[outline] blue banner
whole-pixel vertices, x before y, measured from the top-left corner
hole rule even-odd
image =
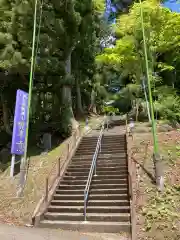
[[[24,155],[25,145],[26,132],[27,122],[27,118],[28,100],[28,93],[25,92],[21,90],[17,90],[16,97],[16,102],[14,119],[13,130],[12,142],[11,149],[11,154],[22,155]]]

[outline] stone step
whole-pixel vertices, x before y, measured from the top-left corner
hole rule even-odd
[[[100,169],[98,168],[96,172],[96,175],[100,175],[104,174],[102,175],[107,174],[112,175],[117,173],[118,174],[123,174],[128,172],[128,169],[126,168],[112,168]]]
[[[113,140],[102,140],[101,143],[102,147],[116,146],[125,147],[126,147],[126,140],[124,139],[115,139]],[[96,147],[98,139],[97,141],[92,142],[80,143],[79,148],[86,148],[90,147],[91,148]]]
[[[127,166],[127,160],[126,158],[114,159],[110,160],[109,158],[104,159],[100,158],[98,158],[96,163],[98,164],[96,165],[104,165],[102,164],[106,165],[113,164],[113,165],[118,164],[123,165],[123,164]],[[70,164],[69,166],[73,166],[75,165],[77,166],[82,165],[80,166],[88,165],[88,166],[92,164],[92,159],[84,160],[86,159],[80,159],[78,160],[73,160]]]
[[[112,138],[112,136],[103,136],[102,140],[101,138],[101,143],[105,145],[108,145],[109,143],[113,143],[117,145],[123,143],[125,144],[126,143],[126,139],[124,138]],[[94,139],[93,142],[91,141],[81,142],[79,146],[84,146],[89,144],[89,142],[90,142],[94,144],[90,144],[94,146],[96,144],[97,144],[98,139],[95,141]],[[109,139],[106,137],[110,137]]]
[[[120,172],[128,171],[128,170],[127,166],[117,166],[111,167],[107,166],[106,168],[106,166],[100,167],[102,166],[97,166],[96,171],[96,175],[98,175],[98,173],[105,172],[112,172],[110,171],[115,172],[117,172],[122,173]]]
[[[111,179],[113,180],[108,179],[110,180],[106,179],[108,180],[92,180],[91,185],[91,189],[117,189],[126,188],[128,187],[128,183],[127,179],[122,179],[124,180],[120,179],[119,180]]]
[[[77,151],[75,155],[76,156],[82,156],[91,155],[93,157],[95,150],[90,150],[92,151]]]
[[[88,206],[87,209],[87,213],[121,213],[130,213],[130,206]],[[59,213],[65,213],[63,212],[70,213],[83,213],[84,211],[84,206],[58,206],[50,205],[48,208],[48,212]]]
[[[127,158],[125,157],[127,156],[125,151],[119,152],[121,151],[102,151],[98,153],[100,154],[98,155],[102,156],[107,155],[105,156],[110,155],[111,155],[112,158],[115,154],[116,155],[123,154],[123,158]],[[92,159],[94,155],[94,151],[92,152],[84,152],[78,153],[77,152],[76,157],[84,157],[84,159],[86,159],[86,155],[87,156]]]
[[[127,166],[118,166],[110,167],[106,166],[108,167],[105,166],[101,167],[99,166],[97,169],[97,171],[123,171],[127,169]],[[79,169],[75,168],[74,168],[70,165],[67,170],[69,172],[79,172]],[[85,167],[81,170],[84,172],[89,172],[90,170],[90,168],[86,166],[83,166]]]
[[[97,185],[97,187],[101,187],[99,186],[104,185],[110,186],[114,184],[114,185],[121,184],[127,184],[127,179],[96,179],[96,178],[95,176],[92,180],[91,185]],[[66,187],[70,186],[74,186],[72,187],[76,186],[77,187],[82,185],[86,185],[87,181],[85,180],[71,180],[73,181],[67,180],[62,180],[59,187],[68,186]]]
[[[117,159],[111,158],[113,159],[107,158],[98,158],[97,160],[97,164],[107,164],[111,163],[113,164],[118,163],[122,164],[122,163],[126,164],[127,162],[126,158],[125,157],[123,158],[115,158]],[[89,159],[80,159],[72,160],[71,165],[77,165],[90,164],[92,163],[92,159],[91,158]]]
[[[126,154],[126,150],[124,149],[118,149],[120,148],[115,149],[109,148],[111,149],[101,149],[101,151],[99,151],[99,154]],[[75,154],[76,157],[81,156],[79,157],[84,156],[94,155],[95,149],[91,150],[83,150],[76,152],[76,156]]]
[[[120,168],[123,164],[126,168],[127,166],[127,162],[125,158],[123,162],[121,159],[110,160],[112,161],[108,160],[104,159],[104,160],[97,159],[96,163],[98,167],[99,166],[108,166],[112,165],[112,167],[116,166],[120,166]],[[84,166],[85,168],[91,166],[92,162],[92,160],[90,161],[81,161],[71,162],[70,166],[73,167],[77,167],[81,166],[80,167]]]
[[[111,179],[109,180],[114,179],[127,179],[127,174],[122,174],[124,175],[98,175],[93,177],[93,179],[97,179],[98,180],[103,179],[101,180],[106,179]],[[85,176],[64,176],[63,180],[86,180],[87,182],[88,177],[87,175]]]
[[[101,140],[102,143],[104,144],[108,144],[112,142],[116,144],[123,143],[127,142],[126,141],[126,138],[124,137],[117,137],[117,138],[111,135],[108,136],[104,135],[103,136]],[[83,141],[79,144],[81,145],[79,146],[89,144],[90,142],[94,144],[96,144],[98,140],[99,139],[94,140],[96,139],[92,140],[86,141]]]
[[[81,141],[79,145],[79,147],[82,146],[86,145],[85,146],[91,145],[92,146],[96,146],[98,139],[98,138],[94,139],[90,139],[85,141]]]
[[[116,179],[120,180],[127,181],[128,177],[128,174],[121,174],[117,175],[99,175],[93,176],[93,181],[96,180],[106,180],[110,181]]]
[[[126,143],[126,139],[124,137],[120,138],[115,138],[112,136],[104,136],[104,137],[101,142],[103,143],[101,144],[113,144],[111,143],[115,144],[113,143],[117,144],[121,144]],[[109,139],[106,137],[111,137]]]
[[[131,203],[127,200],[118,200],[114,201],[110,200],[89,200],[88,202],[88,206],[129,206],[130,204]],[[82,199],[81,201],[71,200],[66,201],[62,200],[52,200],[51,203],[51,205],[56,206],[84,206],[84,202]]]
[[[87,221],[104,221],[121,222],[130,221],[130,214],[128,213],[91,213],[87,213]],[[71,213],[63,212],[59,213],[53,212],[48,212],[44,214],[44,219],[47,220],[54,220],[54,221],[58,220],[75,221],[84,221],[84,216],[83,212],[81,213]]]
[[[67,221],[58,221],[42,220],[39,227],[48,228],[60,229],[73,231],[90,232],[109,233],[126,232],[130,234],[131,230],[131,226],[130,222],[107,222],[85,221],[81,222],[77,221],[71,221],[73,220]]]
[[[108,188],[108,186],[103,186],[100,188],[95,188],[95,187],[93,184],[90,190],[89,195],[107,194],[127,194],[128,192],[128,190],[127,185],[114,185],[114,188]]]
[[[128,168],[126,167],[128,167],[126,163],[116,163],[112,164],[114,163],[101,164],[103,163],[99,164],[97,162],[96,169],[99,170],[104,170],[104,168],[106,168],[105,170],[110,168],[113,169],[119,169],[124,170]],[[85,172],[87,168],[88,169],[90,170],[92,163],[89,164],[84,164],[84,165],[82,164],[78,165],[74,164],[76,165],[70,165],[68,169],[70,168],[70,170],[74,169],[78,171],[84,171],[85,168]]]
[[[97,142],[99,135],[99,133],[97,136],[93,137],[92,136],[90,137],[84,138],[81,140],[81,144],[84,143],[93,142]]]
[[[107,174],[108,175],[117,175],[128,174],[128,170],[126,169],[114,169],[110,171],[99,171],[98,169],[96,173],[98,176]],[[64,174],[67,176],[87,176],[89,175],[89,171],[68,171]]]
[[[57,189],[57,191],[63,190],[64,191],[71,191],[69,190],[77,191],[82,190],[82,192],[85,188],[86,184],[82,184],[84,185],[59,185]]]
[[[110,200],[114,201],[119,200],[129,200],[129,197],[127,193],[122,194],[118,194],[119,193],[115,194],[90,194],[89,196],[89,200]],[[68,194],[55,194],[54,196],[54,200],[84,200],[84,194],[76,194],[72,195],[67,193]]]
[[[112,144],[114,145],[108,145],[110,144],[106,145],[102,144],[101,147],[102,150],[106,150],[110,149],[115,150],[119,149],[122,150],[126,150],[126,146],[121,144],[116,145]],[[78,148],[78,151],[88,151],[93,150],[91,151],[95,150],[96,146],[94,147],[95,146],[90,146],[86,145],[88,146],[83,146]]]
[[[119,138],[124,138],[125,136],[125,134],[120,132],[117,133],[112,135],[104,135],[102,136],[106,139],[116,138],[114,139]],[[110,131],[106,131],[109,133],[110,133]]]
[[[91,161],[90,160],[92,161],[92,156],[90,155],[82,156],[78,156],[74,155],[72,158],[72,162],[77,161],[87,161],[85,160],[89,161],[87,160]]]
[[[112,161],[106,160],[101,160],[97,159],[96,165],[100,167],[117,167],[115,166],[120,167],[127,167],[127,162],[126,160],[122,161],[116,160]],[[78,167],[83,168],[83,167],[86,168],[90,167],[92,163],[92,161],[81,161],[77,162],[72,162],[69,166],[69,167],[74,168]]]
[[[88,175],[84,176],[65,176],[64,175],[63,180],[71,180],[69,181],[78,180],[86,180],[87,182],[88,176]]]
[[[99,189],[97,188],[98,189],[93,188],[89,191],[89,195],[90,197],[95,195],[104,194],[108,194],[106,195],[110,194],[112,195],[123,194],[127,194],[128,192],[128,188],[127,190],[126,186],[122,186],[122,187],[121,189],[118,185],[119,188],[114,187],[114,189],[111,189],[105,188],[105,186],[103,186],[104,188]],[[81,189],[66,188],[68,189],[58,189],[56,190],[56,194],[63,195],[71,194],[72,195],[84,195],[84,191],[85,187]]]
[[[127,155],[126,154],[126,153],[115,155],[117,154],[113,155],[115,154],[103,154],[99,153],[98,160],[99,161],[111,161],[113,162],[125,160]],[[71,159],[73,160],[70,162],[91,162],[92,160],[92,158],[91,157],[87,157],[87,158],[83,156],[84,157],[80,156],[76,157],[78,156],[75,157]]]
[[[88,177],[89,173],[88,171],[84,172],[83,171],[75,172],[70,172],[66,171],[65,176],[74,176],[78,177],[79,176],[84,176]]]
[[[99,153],[104,154],[113,154],[111,153],[115,154],[124,153],[127,151],[123,149],[124,150],[119,149],[115,150],[107,149],[104,150],[103,150]],[[76,154],[77,155],[75,156],[86,155],[94,154],[95,150],[96,149],[92,150],[82,151],[77,151]]]
[[[114,162],[116,163],[111,162],[107,162],[101,163],[103,162],[99,163],[97,160],[96,165],[97,169],[102,168],[117,168],[115,167],[119,168],[123,168],[124,169],[128,167],[127,162],[123,161],[125,162]],[[72,169],[83,170],[85,167],[85,169],[89,168],[89,170],[92,164],[92,162],[88,162],[90,163],[75,163],[74,165],[74,163],[69,166],[71,170]]]
[[[110,149],[106,149],[101,151],[100,150],[100,154],[119,154],[126,153],[126,150],[122,149],[124,150],[118,149],[114,150]]]
[[[118,140],[125,139],[125,134],[119,135],[113,135],[115,134],[111,135],[106,135],[104,134],[102,138],[102,140],[107,140],[105,141],[114,140]],[[98,140],[99,134],[98,135],[93,137],[91,136],[92,137],[83,138],[81,142],[82,143],[91,141],[95,141]]]
[[[123,147],[121,146],[126,147],[126,140],[124,139],[106,140],[102,139],[101,144],[102,147],[109,147],[111,145],[116,146],[117,148],[117,146],[121,147]],[[89,144],[89,142],[85,143],[81,143],[79,146],[79,148],[83,147],[87,147],[89,146],[90,148],[95,146],[97,145],[97,141],[92,144]]]
[[[127,155],[126,153],[121,153],[117,155],[118,154],[101,154],[99,153],[98,159],[101,160],[105,160],[105,159],[109,160],[114,159],[112,160],[119,159],[125,159]],[[87,160],[91,161],[90,160],[92,161],[92,155],[78,156],[74,155],[76,156],[73,156],[72,160],[73,162],[76,161],[83,161]]]
[[[98,158],[99,159],[110,159],[108,160],[113,159],[126,159],[127,158],[127,154],[125,151],[124,153],[120,153],[116,154],[118,153],[112,154],[114,153],[110,154],[103,154],[99,153]]]

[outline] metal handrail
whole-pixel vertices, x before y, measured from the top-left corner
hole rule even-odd
[[[91,166],[88,177],[86,185],[84,192],[84,219],[86,222],[86,218],[87,202],[89,194],[89,191],[93,175],[94,172],[96,177],[96,166],[97,158],[100,151],[101,153],[101,145],[102,137],[104,132],[104,128],[105,120],[102,125],[100,133],[98,139],[95,151],[93,157]]]

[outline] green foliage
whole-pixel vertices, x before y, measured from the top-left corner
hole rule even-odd
[[[157,111],[158,115],[161,116],[162,119],[167,119],[171,121],[180,121],[180,98],[179,96],[169,95],[168,96],[164,96],[164,97],[159,99],[159,100],[154,102],[155,111]]]
[[[36,124],[43,123],[47,117],[52,121],[61,120],[60,133],[70,135],[72,121],[74,117],[72,110],[75,111],[78,99],[77,89],[79,89],[83,109],[87,109],[91,101],[91,95],[92,87],[96,91],[95,104],[101,106],[104,100],[107,96],[106,91],[101,82],[93,76],[96,74],[95,57],[100,51],[100,41],[106,32],[105,23],[102,18],[105,6],[104,0],[93,1],[83,0],[49,1],[43,1],[42,17],[41,26],[39,26],[40,22],[41,2],[38,0],[37,25],[37,33],[40,28],[39,42],[36,41],[36,61],[33,88],[33,94],[31,114],[31,123]],[[0,81],[1,90],[7,88],[7,94],[4,94],[4,101],[8,101],[8,107],[14,108],[15,91],[19,88],[28,91],[28,82],[31,60],[34,8],[35,0],[25,1],[27,0],[18,1],[0,0],[0,70],[4,72],[9,72],[8,76],[4,74]],[[69,87],[69,100],[74,100],[67,103],[62,94],[64,87]],[[9,97],[11,94],[10,89],[13,84],[13,102]],[[47,93],[51,93],[51,99],[47,99]]]
[[[180,21],[180,15],[176,13],[173,13],[160,5],[158,1],[150,0],[152,1],[143,1],[142,5],[144,16],[144,21],[149,69],[150,78],[152,89],[151,89],[155,105],[154,107],[160,118],[179,121],[179,102],[180,82],[179,74],[175,74],[180,71],[180,59],[179,55],[180,49],[180,31],[179,27]],[[108,48],[101,54],[96,57],[97,65],[104,69],[106,72],[113,68],[120,76],[119,85],[123,82],[127,87],[123,88],[118,97],[120,99],[128,99],[131,103],[133,109],[135,107],[134,102],[138,102],[135,100],[140,98],[142,103],[145,102],[145,97],[141,88],[142,78],[146,79],[145,57],[144,52],[143,40],[140,9],[140,3],[136,2],[132,6],[128,14],[121,14],[117,20],[116,29],[116,34],[118,39],[114,48]],[[173,85],[175,92],[168,93],[165,89],[172,88]],[[113,75],[112,72],[108,79],[113,79]],[[141,106],[146,109],[146,103]],[[154,71],[156,71],[157,75],[154,75]],[[145,79],[145,83],[147,86],[147,82]],[[148,112],[143,110],[141,112]]]
[[[119,109],[117,108],[112,107],[114,106],[104,106],[102,112],[108,114],[106,115],[115,114],[119,113]]]
[[[93,1],[83,0],[50,1],[46,0],[43,6],[41,27],[39,26],[40,14],[40,2],[38,2],[37,25],[37,31],[40,27],[39,43],[36,55],[36,73],[34,79],[34,92],[33,107],[31,113],[33,122],[42,121],[48,115],[52,121],[62,118],[62,130],[69,134],[69,127],[74,117],[72,111],[77,111],[80,107],[83,111],[94,105],[100,112],[105,101],[112,97],[112,93],[107,92],[114,86],[120,86],[121,91],[113,97],[115,101],[113,107],[124,113],[135,107],[137,101],[144,103],[145,100],[141,86],[141,80],[145,75],[144,52],[142,38],[139,3],[134,3],[128,13],[119,16],[116,26],[116,35],[118,39],[114,48],[106,48],[103,52],[100,46],[100,42],[112,33],[112,28],[103,19],[105,4],[104,0]],[[143,1],[142,5],[144,12],[145,28],[147,37],[149,68],[153,95],[155,102],[155,108],[161,118],[179,121],[179,100],[180,80],[178,72],[180,68],[180,15],[173,13],[162,7],[155,1]],[[0,81],[1,92],[4,96],[4,101],[8,102],[8,108],[13,110],[16,89],[20,88],[28,91],[28,77],[30,69],[33,26],[34,0],[26,1],[27,0],[18,1],[0,0],[0,70],[3,72],[7,71],[8,75],[4,74]],[[62,99],[64,87],[69,87],[69,102],[66,110],[64,106],[66,99]],[[175,91],[167,92],[161,86],[174,87]],[[47,100],[47,92],[53,97]],[[158,76],[154,76],[154,71],[158,72]],[[146,104],[140,104],[144,109]]]

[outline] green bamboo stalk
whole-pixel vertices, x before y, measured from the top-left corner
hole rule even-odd
[[[37,39],[36,49],[35,51],[34,60],[33,75],[33,80],[34,78],[34,73],[36,68],[36,64],[38,52],[40,40],[41,25],[42,23],[42,16],[43,8],[44,0],[41,1],[40,10],[40,16],[38,28]]]
[[[33,80],[33,76],[35,52],[36,33],[37,19],[37,4],[38,0],[35,0],[34,18],[33,31],[33,39],[32,46],[31,63],[30,73],[29,82],[29,89],[28,100],[27,117],[26,135],[25,141],[25,145],[24,156],[22,159],[21,165],[20,182],[20,188],[18,194],[19,195],[21,195],[23,192],[25,184],[26,179],[26,175],[27,151],[28,142],[29,126],[29,122],[31,103],[32,94]]]
[[[151,86],[149,70],[149,66],[147,54],[146,36],[145,35],[144,20],[143,15],[142,2],[143,1],[139,0],[140,4],[141,19],[141,23],[143,38],[144,51],[145,57],[146,72],[147,76],[148,88],[149,98],[151,114],[152,130],[153,135],[154,149],[154,153],[157,154],[158,154],[158,141],[157,136],[156,125],[154,117],[153,99],[152,98]]]

